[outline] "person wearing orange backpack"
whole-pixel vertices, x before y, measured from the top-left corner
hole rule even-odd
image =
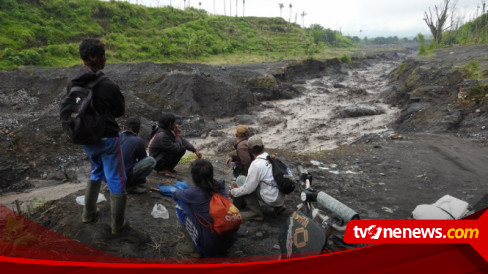
[[[210,213],[211,200],[214,200],[215,194],[221,194],[217,197],[224,197],[228,199],[224,180],[216,181],[214,178],[213,166],[208,160],[202,159],[196,159],[191,166],[191,174],[195,187],[191,187],[183,190],[174,188],[172,198],[177,201],[176,212],[178,218],[182,225],[182,230],[185,240],[177,244],[176,249],[179,254],[198,258],[204,256],[212,256],[224,254],[233,245],[237,238],[236,231],[222,234],[217,231]],[[236,207],[237,215],[231,216],[241,220]]]

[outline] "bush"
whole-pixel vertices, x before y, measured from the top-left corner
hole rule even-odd
[[[343,63],[351,63],[352,61],[350,56],[346,54],[344,54],[340,57],[340,61]]]
[[[419,50],[418,55],[422,55],[426,53],[425,44],[425,40],[424,36],[420,33],[418,35],[420,46],[419,45]]]

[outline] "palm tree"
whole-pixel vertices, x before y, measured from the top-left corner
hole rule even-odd
[[[292,4],[291,3],[289,4],[290,12],[289,22],[291,22],[292,10]]]
[[[284,6],[284,4],[282,3],[279,4],[280,12],[280,17],[282,17],[282,9]]]
[[[242,15],[244,18],[244,10],[245,4],[245,0],[243,0],[243,15]]]
[[[186,0],[184,0],[184,9],[186,9]]]
[[[238,0],[236,0],[236,18],[238,15]]]
[[[302,19],[302,26],[304,29],[304,18],[306,14],[304,11],[303,11],[301,15]]]

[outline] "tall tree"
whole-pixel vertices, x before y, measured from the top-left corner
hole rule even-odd
[[[425,21],[429,28],[434,38],[436,44],[439,44],[442,38],[442,34],[444,30],[450,27],[445,27],[445,24],[448,18],[448,14],[449,6],[451,0],[444,0],[443,6],[439,8],[436,4],[435,9],[435,14],[433,14],[431,9],[429,6],[429,13],[425,12],[423,20]]]
[[[306,14],[304,10],[301,15],[302,19],[302,27],[305,28],[304,25],[304,18]]]
[[[234,16],[238,17],[238,0],[236,0],[236,15]]]
[[[291,22],[292,10],[292,5],[290,2],[289,6],[290,10],[289,22]]]
[[[282,17],[282,9],[284,6],[284,4],[283,3],[279,3],[280,13],[280,17]]]
[[[245,0],[243,0],[243,10],[242,14],[243,14],[242,16],[244,17],[244,13],[245,9],[244,10],[245,6]]]

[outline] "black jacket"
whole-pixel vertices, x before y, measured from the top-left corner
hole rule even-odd
[[[106,117],[105,131],[102,137],[117,137],[120,129],[115,119],[124,115],[125,109],[125,100],[123,95],[120,90],[119,86],[114,82],[108,78],[106,78],[99,83],[93,90],[93,99],[94,105],[98,112]],[[83,66],[76,75],[68,80],[67,91],[68,94],[72,86],[83,86],[85,85],[100,75],[104,75],[102,71],[94,72],[87,66]]]
[[[185,150],[188,150],[194,152],[196,151],[195,147],[188,141],[184,137],[176,138],[172,131],[163,129],[160,128],[148,145],[149,155],[156,159],[157,163],[158,162],[165,158],[167,154],[171,155],[184,154]]]

